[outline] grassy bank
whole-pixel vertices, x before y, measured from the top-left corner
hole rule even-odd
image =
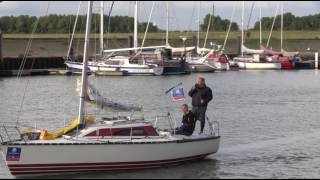
[[[305,40],[315,39],[319,39],[320,41],[320,36],[319,31],[284,31],[283,36],[284,34],[284,39],[294,40],[307,39]],[[66,39],[71,35],[67,34],[35,34],[34,37],[36,39]],[[193,35],[197,37],[198,32],[169,32],[169,39],[180,39],[180,36],[188,36],[190,39]],[[32,36],[29,34],[4,34],[4,39],[28,39]],[[131,33],[110,33],[108,37],[112,39],[126,39],[133,34]],[[208,34],[208,38],[213,39],[224,39],[227,33],[224,32],[211,32]],[[153,39],[158,40],[165,39],[165,33],[147,33],[147,39]],[[259,39],[259,31],[251,31],[248,39]],[[229,39],[237,39],[241,34],[241,32],[230,32]],[[280,39],[280,31],[276,31],[272,33],[272,38],[276,39]],[[269,35],[269,32],[263,32],[262,38],[267,39]],[[83,38],[85,34],[76,34],[74,38]],[[205,32],[201,32],[199,38],[204,39],[206,34]],[[92,34],[90,38],[99,38],[99,34]],[[138,37],[143,38],[144,34],[140,32]]]

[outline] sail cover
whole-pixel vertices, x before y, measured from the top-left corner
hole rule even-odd
[[[86,95],[85,100],[88,102],[94,103],[95,104],[102,109],[110,109],[114,111],[142,111],[142,107],[133,106],[131,105],[127,105],[115,102],[107,98],[103,97],[100,93],[93,85],[88,82],[87,94]],[[77,81],[77,90],[79,94],[80,92],[81,82],[79,78]]]
[[[196,47],[195,46],[189,47],[184,47],[186,48],[183,47],[177,48],[169,46],[166,48],[172,49],[172,53],[183,53],[184,51],[189,52],[195,50]]]
[[[273,49],[269,49],[262,45],[260,45],[260,49],[264,51],[263,53],[266,55],[280,55],[283,53],[276,51],[271,50]]]
[[[242,46],[242,50],[244,53],[251,54],[260,54],[264,53],[264,50],[260,50],[250,49],[243,45]]]
[[[294,56],[299,55],[299,52],[298,51],[294,52],[289,52],[282,49],[281,50],[281,51],[283,55],[283,56],[290,57]]]

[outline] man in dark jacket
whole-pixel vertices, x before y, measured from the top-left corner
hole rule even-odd
[[[205,79],[203,77],[199,77],[197,80],[197,82],[193,88],[188,92],[189,96],[192,97],[192,110],[196,117],[196,119],[200,121],[201,123],[201,128],[200,135],[201,133],[202,135],[205,124],[205,119],[206,115],[205,115],[208,103],[212,100],[212,90],[208,87],[207,87],[205,83]]]
[[[182,126],[176,129],[175,135],[176,134],[184,135],[188,136],[192,135],[195,127],[195,121],[196,123],[195,116],[192,111],[190,111],[188,110],[188,106],[187,104],[183,104],[181,107],[181,111],[183,112]]]

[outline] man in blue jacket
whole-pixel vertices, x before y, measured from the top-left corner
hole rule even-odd
[[[211,88],[207,87],[205,83],[205,79],[203,77],[199,77],[196,83],[188,93],[189,95],[192,99],[192,110],[196,117],[196,119],[200,121],[201,123],[201,129],[200,134],[202,134],[205,126],[205,119],[206,115],[205,115],[208,103],[212,100],[212,92]]]

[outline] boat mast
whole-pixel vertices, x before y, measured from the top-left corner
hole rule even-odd
[[[231,28],[234,15],[236,6],[234,3],[233,8],[233,9],[231,17],[229,26],[227,32],[223,45],[222,49],[221,50],[223,53],[225,49],[225,48],[228,38]]]
[[[103,33],[104,25],[104,1],[101,1],[100,17],[100,53],[102,56],[103,52],[104,46],[103,38],[104,32]]]
[[[213,4],[213,8],[212,15],[210,12],[209,20],[207,28],[207,30],[204,43],[203,48],[203,50],[206,46],[206,43],[208,35],[209,30],[211,25],[211,21],[213,21],[210,19],[215,18],[213,16],[214,10],[214,6]]]
[[[166,22],[166,45],[168,48],[169,44],[169,41],[168,43],[169,39],[169,1],[166,1],[166,17],[167,15]]]
[[[134,48],[137,48],[138,46],[138,1],[135,1],[134,12]],[[136,49],[135,51],[137,51]]]
[[[280,42],[281,46],[281,52],[283,48],[283,12],[284,14],[283,9],[283,1],[281,1],[281,44]]]
[[[83,59],[82,78],[82,83],[80,100],[79,113],[79,117],[80,125],[85,125],[85,121],[84,116],[85,114],[84,109],[84,105],[87,88],[87,71],[88,57],[89,41],[89,37],[91,28],[91,24],[92,6],[93,2],[89,0],[88,5],[87,18],[86,25],[86,29],[84,47]]]
[[[260,18],[259,22],[260,20],[260,46],[262,43],[262,19],[261,10],[261,6],[259,10],[260,10],[260,15],[259,20]]]
[[[199,48],[200,40],[200,15],[201,5],[201,1],[199,1],[198,14],[198,32],[197,36],[198,34],[197,41],[197,48]]]
[[[81,2],[83,1],[80,1],[79,4],[76,17],[73,29],[71,38],[67,54],[67,61],[69,58],[73,42],[73,40],[77,24],[80,10],[81,6]]]
[[[241,24],[242,28],[241,35],[241,48],[240,46],[241,50],[241,55],[243,58],[243,50],[244,36],[244,4],[245,6],[244,1],[242,1],[242,20]]]
[[[266,47],[269,47],[269,44],[271,37],[275,22],[278,12],[280,6],[280,2],[277,6],[273,20],[273,21],[269,35]]]

